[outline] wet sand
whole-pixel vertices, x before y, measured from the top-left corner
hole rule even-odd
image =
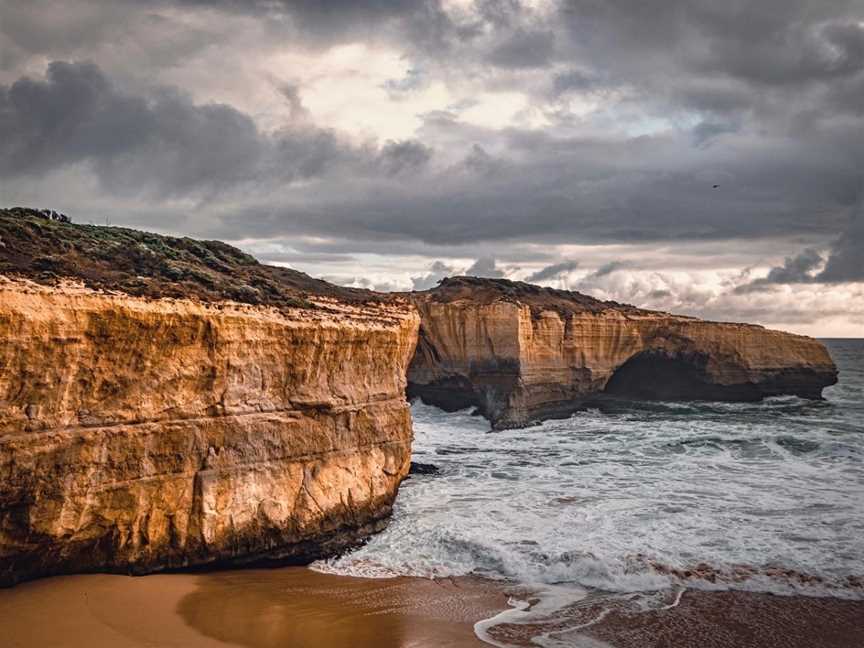
[[[618,648],[864,648],[864,602],[824,598],[778,596],[744,592],[709,592],[686,591],[677,606],[669,610],[643,613],[629,616],[611,614],[587,631],[588,635],[612,644]]]
[[[86,575],[50,578],[0,590],[0,648],[223,648],[227,645],[254,648],[474,648],[486,646],[473,635],[473,622],[491,616],[506,606],[506,594],[496,585],[469,578],[437,580],[402,578],[373,580],[329,575],[301,568],[144,576]]]
[[[44,579],[0,591],[0,648],[216,648],[230,646],[254,648],[457,648],[486,646],[473,633],[474,623],[507,608],[508,590],[495,583],[469,578],[434,580],[402,578],[376,580],[327,575],[302,568],[142,576],[86,575]],[[600,613],[611,606],[609,597],[590,597],[566,613],[566,622],[558,626],[502,625],[491,628],[491,638],[512,645],[532,646],[531,637],[551,630],[559,645],[639,648],[864,648],[864,601],[776,596],[738,592],[708,592],[685,591],[676,606],[666,610],[646,611],[622,605],[594,623]]]
[[[491,639],[505,645],[532,646],[531,638],[546,635],[548,645],[593,648],[864,648],[864,601],[740,592],[712,592],[685,590],[677,601],[675,593],[658,594],[651,609],[645,609],[620,595],[595,594],[555,614],[547,623],[504,623],[489,630]]]

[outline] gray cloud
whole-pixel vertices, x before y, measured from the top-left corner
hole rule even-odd
[[[497,265],[496,259],[491,257],[481,257],[474,262],[463,274],[470,276],[490,278],[501,278],[506,275]]]
[[[457,273],[456,268],[450,266],[439,260],[435,260],[429,268],[429,272],[422,276],[412,277],[412,286],[414,290],[427,290],[435,287],[445,277],[453,275]]]
[[[819,275],[817,280],[823,282],[845,282],[864,281],[864,230],[864,209],[862,209],[849,227],[832,245],[831,252],[824,269]]]
[[[489,53],[488,60],[494,65],[512,68],[530,68],[543,67],[553,58],[555,34],[550,31],[534,31],[518,30],[508,36],[505,42],[498,45]]]
[[[733,133],[738,130],[738,126],[733,123],[729,123],[709,121],[703,121],[693,128],[693,138],[696,145],[701,147],[709,144],[718,137],[728,133]]]
[[[564,261],[564,262],[553,264],[545,267],[527,277],[525,281],[532,282],[539,282],[558,277],[574,270],[579,266],[578,262],[572,261]]]
[[[335,43],[404,39],[404,44],[421,49],[447,49],[449,39],[463,37],[472,31],[471,25],[456,25],[443,9],[439,0],[418,0],[391,2],[383,0],[154,0],[154,4],[205,9],[217,9],[236,15],[254,16],[267,21],[270,28],[279,33],[289,33],[306,45],[326,46]]]
[[[572,69],[564,72],[556,74],[553,79],[553,91],[556,96],[571,91],[579,91],[583,92],[593,90],[599,86],[601,82],[594,74],[578,69]]]
[[[591,278],[600,278],[611,274],[616,271],[627,267],[627,263],[619,261],[611,261],[601,266],[588,277]]]
[[[352,249],[416,256],[402,275],[425,287],[444,271],[431,260],[479,258],[472,271],[496,274],[533,250],[535,268],[570,254],[558,245],[612,245],[649,250],[651,268],[698,247],[700,265],[718,264],[731,247],[748,261],[793,255],[762,279],[747,278],[736,298],[761,300],[773,286],[861,281],[861,218],[849,220],[864,187],[864,0],[765,0],[746,4],[698,0],[647,3],[642,0],[560,0],[546,4],[483,0],[457,7],[434,0],[416,2],[277,0],[43,0],[0,3],[0,176],[5,200],[51,205],[85,221],[115,211],[126,224],[231,240],[290,241],[290,247],[269,252],[276,258],[349,264]],[[415,133],[370,137],[362,119],[366,98],[357,97],[358,130],[339,133],[327,120],[331,106],[297,83],[294,69],[275,72],[271,61],[294,51],[322,62],[335,45],[366,44],[358,59],[343,61],[345,78],[362,78],[382,65],[394,77],[369,90],[390,98],[393,115],[420,123]],[[686,290],[654,286],[635,295],[650,300],[689,304]],[[599,268],[582,286],[618,285],[625,275]],[[597,249],[581,260],[591,267],[608,252]],[[55,62],[41,77],[44,61],[93,60],[90,64]],[[352,279],[363,274],[340,265],[341,276]],[[439,94],[449,98],[431,107],[426,103]]]
[[[283,83],[280,88],[280,92],[284,97],[289,107],[289,115],[292,120],[308,119],[309,115],[308,111],[303,104],[300,92],[300,88],[295,84],[287,83]]]
[[[607,54],[613,56],[608,62],[622,73],[633,68],[647,69],[654,73],[671,63],[673,57],[681,66],[701,73],[731,76],[758,84],[782,84],[808,82],[814,79],[853,74],[861,70],[864,63],[864,51],[861,47],[862,30],[857,23],[863,7],[858,0],[840,0],[828,3],[811,0],[771,0],[743,5],[697,0],[675,0],[651,5],[634,0],[612,0],[602,3],[573,0],[562,3],[562,12],[571,33],[579,38],[575,48],[593,48],[597,61]],[[641,59],[629,60],[635,50],[642,54]]]
[[[306,128],[295,130],[289,128],[270,136],[260,132],[250,117],[224,104],[196,104],[178,91],[160,87],[148,98],[122,93],[93,63],[51,62],[43,80],[24,77],[8,86],[0,86],[0,176],[10,177],[48,172],[68,164],[89,163],[107,190],[121,193],[151,190],[164,195],[183,195],[221,190],[237,184],[268,179],[283,182],[322,174],[331,163],[350,158],[353,152],[328,131]]]
[[[823,262],[822,256],[817,250],[811,249],[807,249],[795,256],[786,258],[782,267],[774,268],[770,271],[766,279],[767,283],[802,283],[810,281],[814,278],[811,273]]]
[[[794,256],[786,257],[782,266],[772,268],[767,276],[763,278],[758,278],[746,284],[737,287],[735,292],[744,293],[764,289],[773,285],[796,283],[809,283],[816,280],[816,270],[824,261],[822,256],[816,249],[807,249]]]
[[[861,253],[864,248],[864,220],[860,215],[864,210],[859,209],[848,228],[830,246],[827,255],[811,248],[806,249],[796,255],[785,258],[781,266],[771,268],[767,276],[736,287],[736,292],[745,293],[765,289],[773,285],[784,284],[817,283],[840,283],[864,281],[864,260]]]
[[[387,175],[397,175],[404,172],[415,172],[424,168],[429,162],[432,157],[432,149],[418,141],[387,141],[380,151],[379,162]]]

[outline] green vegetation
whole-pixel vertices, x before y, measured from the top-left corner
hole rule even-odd
[[[231,301],[280,307],[313,307],[307,298],[311,296],[329,296],[352,302],[375,301],[376,295],[367,291],[338,287],[291,269],[260,264],[251,256],[223,242],[165,236],[126,228],[75,224],[58,213],[25,208],[0,209],[0,274],[24,277],[42,283],[53,283],[63,278],[77,279],[92,288],[121,291],[135,296],[189,298],[205,301]]]

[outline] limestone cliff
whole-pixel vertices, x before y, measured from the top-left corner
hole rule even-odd
[[[0,585],[51,573],[103,570],[139,573],[186,566],[277,559],[305,561],[336,552],[382,526],[410,463],[411,419],[404,393],[406,369],[414,350],[419,317],[409,304],[333,287],[293,272],[262,266],[228,246],[39,219],[39,214],[0,212]],[[140,261],[129,268],[123,254],[132,246]]]
[[[474,405],[499,429],[570,413],[596,393],[665,398],[755,399],[782,392],[817,398],[823,387],[836,381],[836,369],[823,346],[811,339],[749,325],[706,322],[504,280],[452,278],[430,292],[391,296],[334,286],[289,269],[266,266],[224,243],[174,238],[119,228],[76,225],[51,212],[0,209],[0,585],[51,573],[104,570],[138,573],[191,566],[276,560],[305,561],[338,551],[382,527],[410,463],[411,421],[404,389],[448,410]]]
[[[449,410],[474,406],[498,428],[515,427],[546,418],[568,415],[600,392],[640,398],[735,400],[757,400],[770,395],[791,394],[818,399],[823,388],[836,382],[837,369],[823,345],[814,339],[745,324],[711,322],[596,300],[578,293],[548,289],[511,281],[458,277],[445,280],[434,290],[411,294],[422,321],[417,352],[409,370],[409,394]]]

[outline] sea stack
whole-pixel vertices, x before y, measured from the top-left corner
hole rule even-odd
[[[435,289],[410,294],[421,315],[420,340],[408,373],[409,395],[450,411],[473,406],[497,429],[518,427],[549,418],[566,416],[583,406],[588,399],[602,393],[646,399],[752,401],[783,394],[819,399],[823,388],[837,382],[837,370],[824,345],[812,338],[768,329],[756,325],[707,321],[598,300],[576,292],[550,289],[504,279],[446,278]]]
[[[382,300],[367,292],[339,288],[290,270],[265,266],[226,244],[165,237],[126,229],[75,225],[34,210],[0,210],[0,585],[49,574],[89,571],[141,573],[176,568],[273,560],[304,562],[340,551],[382,527],[410,465],[411,419],[405,396],[406,369],[414,350],[419,319],[412,305],[397,299]]]

